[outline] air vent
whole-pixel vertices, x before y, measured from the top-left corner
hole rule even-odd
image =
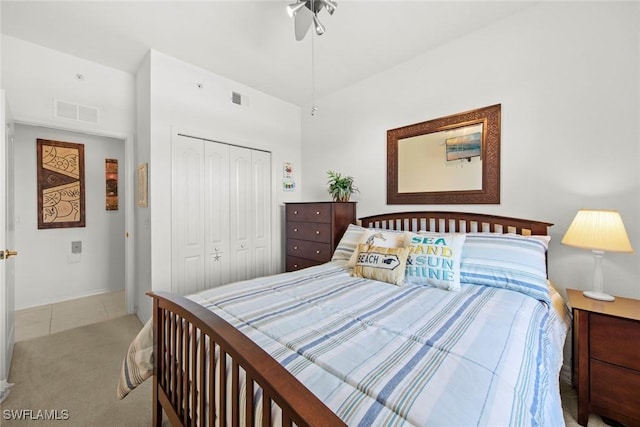
[[[54,99],[54,117],[59,118],[79,121],[89,123],[98,124],[99,118],[99,109],[96,107],[82,105]]]
[[[242,95],[239,93],[234,91],[233,93],[232,91],[232,95],[231,99],[233,103],[238,105],[242,105]]]

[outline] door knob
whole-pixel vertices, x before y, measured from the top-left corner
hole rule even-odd
[[[0,260],[8,258],[12,256],[17,256],[19,252],[15,251],[9,250],[8,249],[4,251],[0,251]]]

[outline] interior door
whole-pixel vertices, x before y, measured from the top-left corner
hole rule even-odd
[[[207,289],[229,283],[230,279],[230,268],[231,262],[229,241],[230,237],[229,188],[229,161],[230,145],[205,140],[204,145],[205,167],[205,180],[204,184],[205,194],[205,215],[204,228],[206,241],[205,246],[205,281]]]
[[[230,150],[230,234],[231,256],[231,281],[247,280],[256,276],[253,266],[253,251],[252,230],[253,224],[251,220],[253,215],[252,206],[252,182],[251,178],[252,166],[251,158],[252,150],[240,147],[232,146]]]
[[[271,239],[271,154],[267,152],[252,150],[252,204],[251,208],[253,215],[252,222],[253,241],[254,277],[266,276],[272,274]]]
[[[197,292],[205,288],[204,265],[204,222],[203,183],[204,179],[203,140],[178,135],[173,142],[173,174],[172,178],[173,192],[173,215],[174,219],[173,228],[173,270],[172,291],[181,295]]]
[[[3,124],[0,136],[0,201],[3,205],[0,209],[0,403],[8,396],[10,385],[7,380],[12,357],[15,338],[15,327],[14,314],[15,308],[14,262],[12,256],[17,254],[14,250],[14,201],[13,194],[14,190],[13,173],[13,128],[6,102],[5,93],[0,91],[0,118]]]

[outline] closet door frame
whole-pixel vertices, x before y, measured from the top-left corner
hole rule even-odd
[[[273,202],[274,198],[272,152],[258,148],[246,147],[199,136],[192,132],[173,131],[172,136],[172,278],[172,292],[187,294],[224,283],[214,283],[219,280],[231,282],[275,273],[273,266],[278,260],[273,260],[274,248],[273,235],[280,230],[274,222],[275,208]],[[200,147],[202,167],[196,173],[196,165],[189,166],[188,173],[199,175],[198,202],[196,208],[190,208],[197,211],[195,228],[204,229],[200,240],[194,243],[194,257],[189,261],[191,265],[183,265],[185,252],[181,234],[192,220],[185,214],[184,197],[184,184],[179,181],[184,178],[178,175],[185,162],[181,157],[181,145],[191,140]],[[221,227],[213,227],[207,218],[212,212],[212,198],[217,189],[210,184],[213,179],[210,168],[213,161],[208,144],[219,144],[229,148],[228,189],[229,213],[227,217],[229,227],[224,230],[229,238],[216,239],[216,233]],[[235,171],[232,166],[233,152],[246,154],[242,165],[246,175],[239,183],[234,182]],[[245,197],[238,199],[234,188],[237,184],[245,187]],[[234,213],[234,204],[248,213],[242,218]],[[250,213],[259,208],[260,212],[252,217]],[[246,266],[241,266],[242,256],[246,262]],[[194,283],[181,284],[185,281]]]

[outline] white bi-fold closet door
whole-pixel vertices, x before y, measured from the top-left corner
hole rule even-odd
[[[173,226],[172,235],[173,246],[172,291],[182,295],[240,280],[271,274],[271,155],[267,152],[191,137],[176,135],[173,142],[172,193]]]

